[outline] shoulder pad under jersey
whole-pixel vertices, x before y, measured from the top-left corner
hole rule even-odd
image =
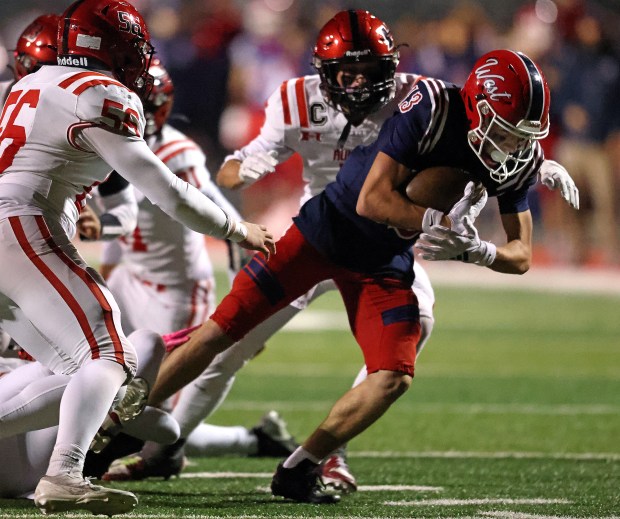
[[[77,96],[76,109],[76,115],[81,121],[90,122],[97,126],[102,127],[114,132],[131,137],[142,137],[145,123],[141,101],[137,94],[115,79],[100,73],[88,71],[75,73],[59,83],[60,87]]]

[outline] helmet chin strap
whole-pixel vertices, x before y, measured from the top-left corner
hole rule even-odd
[[[343,130],[339,138],[337,143],[338,149],[343,149],[350,132],[352,124],[349,120],[347,123],[343,129]]]

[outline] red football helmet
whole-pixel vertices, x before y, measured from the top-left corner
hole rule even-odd
[[[146,95],[152,82],[148,70],[154,50],[150,42],[150,36],[144,19],[130,3],[122,0],[78,0],[67,8],[61,17],[58,29],[58,64],[86,68],[108,68],[120,82],[141,95]]]
[[[160,131],[166,122],[171,112],[174,98],[174,86],[171,77],[163,66],[158,58],[154,58],[148,70],[153,79],[153,87],[143,101],[144,112],[146,120],[145,135],[151,135]]]
[[[320,74],[322,92],[329,104],[344,113],[351,122],[358,124],[369,114],[377,110],[393,98],[395,91],[395,73],[399,60],[399,53],[389,29],[384,22],[365,10],[349,10],[339,12],[323,26],[319,33],[313,55],[313,64]]]
[[[24,30],[18,39],[16,47],[14,51],[15,67],[14,73],[16,81],[37,70],[41,65],[56,64],[57,50],[57,34],[58,30],[59,16],[54,14],[40,15]]]
[[[533,157],[534,141],[546,137],[549,132],[549,117],[550,95],[549,88],[540,68],[528,57],[522,53],[509,50],[496,50],[483,55],[475,64],[472,71],[461,90],[469,123],[468,142],[476,154],[489,170],[492,178],[500,183],[521,171]]]

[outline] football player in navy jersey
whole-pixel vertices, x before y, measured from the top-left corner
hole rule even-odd
[[[480,57],[463,89],[435,79],[421,78],[399,106],[399,111],[384,123],[378,138],[372,145],[356,147],[336,178],[325,190],[308,201],[277,245],[277,253],[268,259],[257,253],[235,279],[231,293],[226,296],[208,321],[190,334],[186,347],[175,350],[161,369],[151,396],[151,403],[160,402],[197,376],[214,357],[242,338],[245,334],[321,280],[333,279],[341,292],[353,333],[363,352],[369,377],[343,395],[304,444],[278,466],[271,485],[272,493],[302,502],[333,503],[340,497],[325,491],[319,479],[319,461],[374,423],[410,385],[414,374],[415,348],[420,332],[418,303],[411,289],[413,256],[411,248],[423,229],[426,243],[422,252],[430,259],[460,259],[504,272],[523,273],[530,264],[532,223],[526,196],[541,169],[543,154],[538,141],[548,134],[549,91],[541,71],[526,55],[501,49]],[[454,210],[447,215],[433,209],[417,206],[402,193],[401,186],[418,172],[437,165],[461,169],[468,180],[483,184],[489,195],[498,198],[507,244],[498,247],[480,239],[469,216],[457,217]]]

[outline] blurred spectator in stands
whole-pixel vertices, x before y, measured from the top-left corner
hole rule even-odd
[[[253,0],[245,5],[243,12],[243,31],[232,41],[229,49],[230,63],[230,74],[228,84],[229,103],[222,116],[219,135],[223,146],[229,150],[238,149],[257,136],[264,120],[264,106],[269,96],[288,78],[313,73],[311,66],[312,39],[314,34],[313,23],[300,14],[298,5],[290,0],[282,0],[278,2],[266,2],[262,0]],[[302,185],[300,179],[301,162],[297,156],[278,166],[278,182],[267,178],[265,183],[260,183],[241,194],[243,201],[242,211],[245,216],[261,214],[268,206],[270,220],[276,214],[285,221],[296,212],[297,208],[293,203],[295,197],[301,193]]]
[[[580,191],[581,208],[578,213],[566,211],[560,204],[557,208],[563,225],[561,236],[568,237],[567,248],[560,248],[566,255],[567,260],[575,264],[584,264],[601,260],[617,263],[619,250],[615,214],[615,181],[609,155],[605,146],[607,141],[620,127],[616,97],[620,89],[620,60],[612,51],[599,20],[587,13],[574,20],[574,27],[565,33],[574,37],[563,42],[557,52],[558,81],[554,86],[554,101],[551,108],[560,127],[560,134],[555,151],[555,156],[569,171]],[[596,257],[597,252],[603,257]]]
[[[477,2],[467,0],[459,3],[443,18],[427,22],[420,30],[413,33],[414,25],[407,26],[402,21],[397,28],[402,40],[415,47],[412,53],[404,51],[405,62],[401,57],[401,70],[443,79],[459,85],[463,84],[477,58],[489,50],[496,48],[497,40],[496,31],[484,10]],[[413,24],[410,19],[406,23]]]
[[[210,164],[217,169],[220,159],[225,155],[219,144],[219,122],[228,97],[228,79],[230,66],[228,54],[228,48],[232,40],[241,30],[241,13],[233,3],[220,0],[193,0],[180,3],[164,2],[150,9],[148,17],[149,26],[160,57],[166,62],[169,72],[175,83],[176,97],[174,112],[186,117],[191,129],[183,127],[205,150]],[[179,127],[179,120],[173,115],[171,122]]]

